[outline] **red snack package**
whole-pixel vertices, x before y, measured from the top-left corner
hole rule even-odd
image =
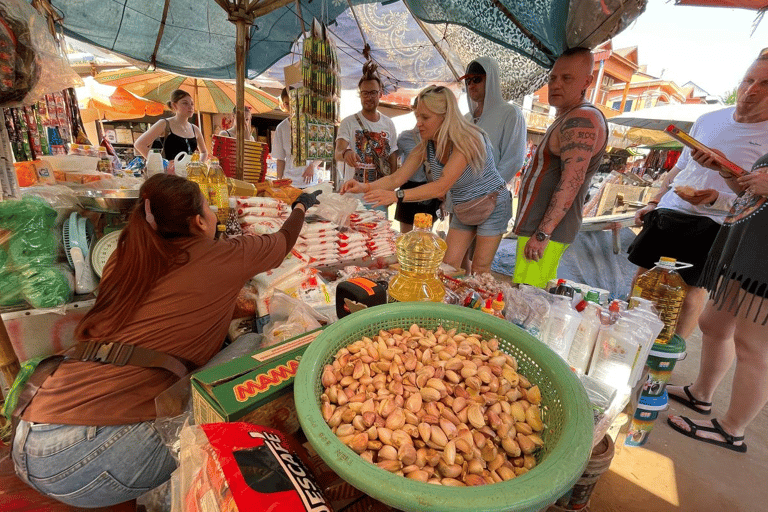
[[[200,447],[204,452],[203,462],[200,469],[184,492],[184,510],[188,512],[206,512],[210,510],[233,512],[244,512],[260,510],[278,510],[282,512],[332,512],[331,508],[300,454],[301,448],[293,439],[274,429],[240,422],[236,423],[215,423],[198,426],[205,434],[209,443]]]

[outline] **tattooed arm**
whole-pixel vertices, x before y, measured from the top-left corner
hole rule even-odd
[[[574,200],[584,181],[590,160],[602,147],[606,136],[606,127],[600,115],[593,108],[581,108],[570,112],[555,133],[551,135],[549,149],[555,155],[559,154],[561,161],[561,178],[550,200],[549,205],[537,229],[551,235],[572,205]],[[524,254],[527,259],[538,261],[546,248],[549,240],[539,241],[531,236],[524,248]]]
[[[554,154],[559,153],[562,168],[560,181],[555,189],[546,212],[539,226],[539,230],[551,234],[571,207],[574,200],[584,181],[591,158],[601,149],[606,136],[605,125],[598,113],[591,108],[573,110],[562,123],[557,133],[557,138],[552,139],[550,148]]]

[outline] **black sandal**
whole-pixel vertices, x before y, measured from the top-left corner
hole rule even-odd
[[[682,404],[696,412],[703,415],[710,415],[712,403],[699,400],[694,397],[689,390],[690,385],[688,386],[683,386],[682,388],[688,399],[674,395],[668,393],[668,397],[673,400]],[[700,406],[708,407],[705,409]]]
[[[694,424],[689,418],[682,416],[678,417],[687,423],[689,430],[686,430],[676,424],[668,417],[667,422],[673,429],[682,434],[693,439],[718,446],[744,454],[747,450],[747,446],[743,441],[745,436],[733,436],[727,433],[721,426],[717,420],[713,418],[710,421],[713,427],[702,426]],[[726,441],[720,441],[702,437],[695,434],[699,431],[716,433],[723,437]],[[742,441],[739,446],[734,443]]]

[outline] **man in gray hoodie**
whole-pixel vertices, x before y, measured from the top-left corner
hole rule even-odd
[[[524,116],[518,107],[505,101],[502,97],[501,91],[499,66],[493,58],[481,57],[468,64],[465,75],[460,78],[466,84],[469,112],[465,117],[487,133],[493,147],[494,160],[503,179],[509,184],[522,166],[526,155],[526,126]]]

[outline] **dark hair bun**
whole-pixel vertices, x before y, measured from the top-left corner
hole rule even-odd
[[[363,65],[362,72],[362,81],[373,80],[380,80],[378,72],[378,66],[373,60],[369,60]]]

